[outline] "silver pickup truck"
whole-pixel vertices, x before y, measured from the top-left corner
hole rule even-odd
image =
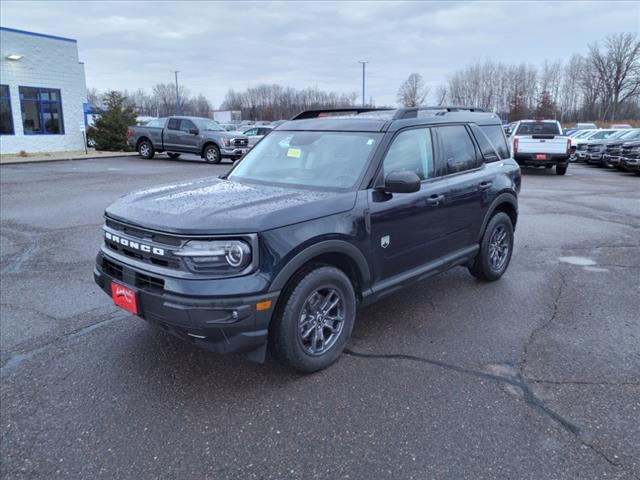
[[[552,120],[521,120],[514,125],[509,136],[510,145],[513,158],[522,166],[529,166],[551,168],[555,166],[557,175],[564,175],[567,171],[571,145],[571,141],[568,137],[563,135],[559,122]]]
[[[228,132],[217,123],[210,119],[197,117],[171,117],[154,119],[142,126],[129,126],[127,133],[129,145],[136,149],[142,158],[151,159],[155,153],[167,152],[171,158],[178,158],[182,152],[199,155],[208,162],[218,164],[224,157],[234,161],[242,157],[248,150],[248,137],[237,132]]]

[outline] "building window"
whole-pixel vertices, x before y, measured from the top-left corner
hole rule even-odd
[[[14,135],[14,129],[11,106],[10,93],[8,85],[0,85],[0,135]]]
[[[63,123],[60,90],[54,89],[31,87],[19,87],[24,135],[53,134],[64,134],[64,127]]]

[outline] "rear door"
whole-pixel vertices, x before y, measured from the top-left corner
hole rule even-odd
[[[180,135],[180,118],[169,118],[169,119],[163,133],[164,133],[163,137],[164,149],[168,151],[183,151],[179,149]]]
[[[490,191],[492,186],[492,173],[485,167],[482,157],[471,136],[468,127],[464,125],[447,125],[433,128],[437,140],[436,161],[436,172],[441,177],[446,189],[444,202],[441,208],[445,218],[444,237],[443,247],[451,254],[477,243],[478,233],[481,227],[484,198],[486,193]]]

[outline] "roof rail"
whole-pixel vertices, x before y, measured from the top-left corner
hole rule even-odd
[[[343,108],[317,109],[307,110],[301,112],[290,119],[291,121],[315,118],[319,118],[325,114],[346,114],[350,113],[357,114],[375,111],[382,111],[395,110],[387,107],[375,108],[345,107]]]
[[[478,107],[456,106],[422,106],[420,107],[407,107],[398,109],[393,118],[394,120],[401,119],[416,118],[419,111],[436,111],[435,115],[443,115],[452,112],[465,111],[474,113],[477,112],[486,112],[486,110]]]

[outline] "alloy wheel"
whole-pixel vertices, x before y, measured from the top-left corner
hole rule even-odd
[[[345,303],[342,295],[337,289],[328,287],[316,290],[308,297],[303,306],[298,325],[298,338],[305,352],[313,356],[320,356],[327,352],[335,343],[342,332],[345,321]]]

